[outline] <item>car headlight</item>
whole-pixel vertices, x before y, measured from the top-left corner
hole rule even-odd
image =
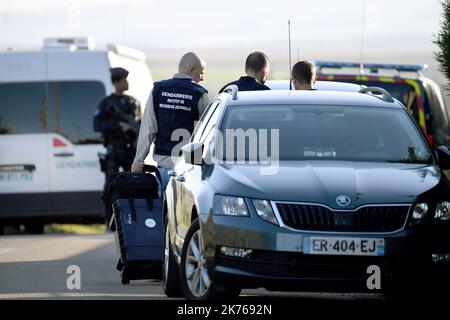
[[[446,221],[450,220],[450,202],[446,201],[441,201],[443,202],[438,202],[436,208],[434,218],[438,220],[441,220]]]
[[[412,218],[414,220],[421,220],[425,218],[428,211],[428,205],[425,203],[420,203],[416,204],[413,211]]]
[[[213,206],[214,214],[220,214],[234,216],[248,216],[248,212],[246,204],[244,198],[240,197],[226,196],[216,195],[214,198],[214,202]]]
[[[269,201],[265,200],[261,200],[256,199],[252,200],[252,201],[256,211],[257,215],[261,218],[267,221],[276,225],[278,225],[277,219],[276,218]]]

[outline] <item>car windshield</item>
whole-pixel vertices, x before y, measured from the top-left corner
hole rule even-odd
[[[273,159],[277,157],[281,161],[318,160],[366,161],[375,162],[418,163],[432,163],[432,157],[428,148],[418,130],[404,109],[396,109],[373,107],[301,105],[264,105],[262,106],[230,106],[227,110],[221,125],[221,136],[216,145],[216,158],[231,161],[256,161],[269,158]]]

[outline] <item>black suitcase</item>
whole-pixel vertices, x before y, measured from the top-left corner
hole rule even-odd
[[[113,218],[112,220],[115,225],[116,244],[117,244],[120,257],[117,268],[121,273],[121,283],[128,284],[130,280],[149,279],[162,279],[162,263],[164,255],[164,230],[163,201],[161,198],[151,199],[141,199],[119,199],[114,202],[113,209]]]
[[[108,176],[103,192],[102,197],[107,209],[109,211],[107,215],[111,231],[115,231],[115,225],[112,221],[113,216],[112,211],[114,202],[118,199],[134,199],[143,198],[150,199],[161,198],[163,194],[160,184],[161,179],[157,168],[146,164],[142,173],[119,172]],[[156,176],[152,174],[153,171],[156,175]]]

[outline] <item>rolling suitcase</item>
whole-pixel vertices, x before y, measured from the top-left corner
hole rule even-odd
[[[161,179],[158,170],[155,166],[145,165],[142,173],[119,172],[108,176],[102,196],[104,202],[108,211],[109,211],[107,215],[111,231],[114,231],[115,225],[112,221],[113,216],[112,211],[114,202],[118,199],[131,199],[146,198],[150,199],[163,197],[163,193],[160,187],[160,183]],[[155,172],[156,176],[151,173]]]
[[[163,197],[158,169],[152,166],[145,166],[143,173],[120,172],[109,176],[104,193],[104,200],[112,210],[112,215],[109,226],[111,230],[115,232],[116,243],[119,255],[117,270],[121,271],[121,283],[128,284],[130,280],[149,279],[162,279],[162,264],[164,252]],[[150,173],[155,172],[156,176]]]
[[[161,279],[162,275],[162,263],[164,255],[164,230],[163,203],[161,198],[151,199],[119,199],[114,202],[113,210],[114,218],[116,241],[120,257],[117,268],[121,273],[121,283],[128,284],[131,280],[148,279]]]

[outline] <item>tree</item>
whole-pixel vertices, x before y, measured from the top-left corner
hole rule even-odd
[[[450,85],[450,0],[444,0],[440,3],[442,4],[443,11],[442,15],[443,19],[440,32],[438,33],[434,42],[438,46],[439,50],[438,52],[435,52],[435,57],[440,65],[440,69],[446,77]]]

